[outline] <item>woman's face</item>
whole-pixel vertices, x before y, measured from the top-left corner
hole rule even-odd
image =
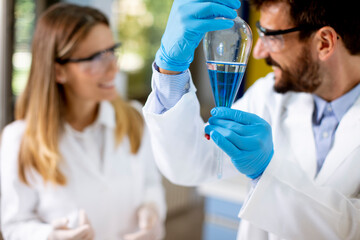
[[[70,101],[85,101],[98,102],[104,100],[113,100],[117,95],[115,87],[115,76],[118,70],[116,58],[113,53],[113,49],[116,45],[113,38],[112,33],[109,27],[103,24],[98,24],[93,27],[87,36],[78,46],[76,50],[70,59],[83,59],[78,62],[69,62],[62,65],[56,64],[56,78],[58,83],[63,84],[67,98],[71,98]],[[88,58],[91,60],[86,60]]]

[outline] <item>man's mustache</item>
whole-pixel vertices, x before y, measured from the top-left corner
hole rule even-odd
[[[281,68],[279,64],[272,59],[271,57],[267,57],[266,59],[265,57],[266,64],[270,66],[273,66]]]

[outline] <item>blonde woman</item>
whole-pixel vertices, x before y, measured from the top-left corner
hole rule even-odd
[[[1,161],[2,213],[2,229],[5,239],[63,240],[82,239],[114,240],[118,239],[133,240],[158,239],[163,236],[163,224],[165,213],[164,194],[160,177],[154,164],[147,130],[138,109],[131,104],[119,98],[115,90],[114,79],[117,71],[116,54],[119,44],[115,43],[106,17],[95,9],[62,3],[53,6],[44,13],[39,20],[33,39],[32,64],[28,83],[16,106],[16,120],[5,128],[2,135]]]

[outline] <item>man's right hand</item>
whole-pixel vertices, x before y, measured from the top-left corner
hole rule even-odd
[[[160,68],[169,71],[180,72],[188,69],[190,64],[193,60],[194,52],[206,32],[220,30],[230,28],[234,25],[233,21],[224,19],[214,19],[217,18],[223,18],[232,19],[236,18],[237,14],[235,10],[239,8],[241,4],[239,0],[174,0],[174,2],[168,20],[166,29],[161,41],[161,46],[156,55],[155,62]]]

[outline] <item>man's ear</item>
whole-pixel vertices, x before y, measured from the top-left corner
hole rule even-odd
[[[316,49],[319,59],[323,61],[327,60],[334,52],[335,48],[336,48],[339,40],[336,32],[332,27],[326,26],[324,27],[323,27],[317,31],[314,38],[316,46]]]
[[[60,84],[62,84],[66,83],[66,75],[64,67],[58,63],[55,63],[55,74],[56,82]]]

